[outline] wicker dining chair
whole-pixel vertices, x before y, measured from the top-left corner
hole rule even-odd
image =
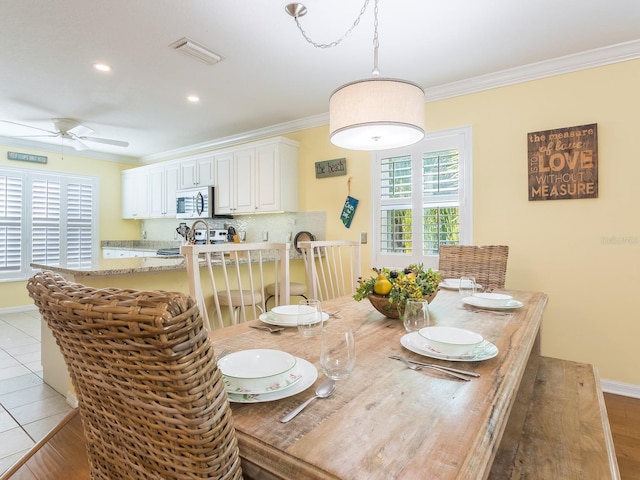
[[[221,374],[195,301],[186,294],[125,290],[113,288],[97,289],[70,282],[51,272],[38,272],[27,282],[27,289],[53,334],[66,362],[76,395],[84,429],[92,479],[110,480],[127,479],[242,479],[237,440]]]
[[[505,284],[509,247],[504,245],[475,246],[471,245],[441,245],[439,252],[439,270],[443,278],[458,278],[469,275],[474,276],[477,283],[488,289],[503,289]]]

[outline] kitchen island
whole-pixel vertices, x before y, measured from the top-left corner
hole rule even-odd
[[[163,290],[189,292],[189,287],[185,264],[182,255],[173,257],[140,257],[99,259],[94,266],[81,268],[69,268],[37,263],[32,263],[31,267],[36,269],[52,271],[58,273],[68,280],[86,285],[100,288],[113,287],[140,290]],[[43,378],[47,384],[63,395],[74,397],[65,363],[52,335],[45,322],[41,325]]]
[[[91,267],[72,268],[36,263],[32,263],[31,267],[38,270],[49,270],[59,274],[70,281],[98,288],[116,288],[138,290],[162,290],[189,293],[189,283],[183,255],[161,256],[112,258],[98,258]],[[43,323],[41,327],[43,378],[46,383],[63,395],[73,396],[71,385],[63,358],[48,327]],[[303,264],[298,255],[293,255],[290,265],[292,278],[306,284]]]

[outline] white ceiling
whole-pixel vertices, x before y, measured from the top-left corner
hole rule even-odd
[[[92,151],[150,160],[162,157],[163,153],[218,139],[242,138],[248,132],[309,118],[325,119],[332,90],[349,81],[370,77],[373,61],[373,0],[355,30],[336,48],[316,49],[304,39],[285,9],[286,0],[62,0],[0,0],[0,119],[52,130],[52,117],[74,118],[96,131],[92,136],[129,141],[127,148],[90,143]],[[525,2],[509,0],[379,0],[379,64],[381,76],[411,80],[431,92],[451,84],[510,69],[611,46],[626,45],[632,59],[640,56],[640,0],[540,0]],[[299,20],[309,36],[318,43],[331,43],[349,29],[361,10],[364,0],[305,0],[309,13]],[[183,36],[209,47],[224,58],[222,62],[209,66],[168,47]],[[31,135],[38,132],[0,123],[0,136]],[[113,72],[99,75],[90,66],[97,61],[112,64]],[[202,100],[197,106],[186,102],[187,94],[198,94]]]

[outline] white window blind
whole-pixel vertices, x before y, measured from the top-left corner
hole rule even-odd
[[[440,245],[447,244],[471,243],[471,131],[468,127],[449,131],[428,134],[423,142],[407,147],[375,153],[372,163],[372,228],[373,232],[372,257],[373,266],[382,266],[400,268],[412,263],[421,263],[430,268],[437,268],[437,257]]]
[[[98,247],[97,224],[97,201],[98,179],[94,177],[82,177],[65,174],[54,174],[31,170],[20,170],[0,169],[0,249],[0,280],[15,280],[27,278],[32,271],[29,263],[39,263],[48,265],[75,268],[90,267]]]
[[[22,251],[21,243],[22,227],[22,192],[23,182],[21,177],[16,175],[4,174],[0,173],[0,275],[6,272],[14,272],[19,271],[21,267]]]

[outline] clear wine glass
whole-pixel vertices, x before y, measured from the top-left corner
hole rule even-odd
[[[355,366],[356,360],[355,341],[353,332],[351,328],[339,323],[334,322],[322,331],[321,351],[320,360],[322,371],[328,377],[335,380],[343,380],[348,378],[351,374]]]
[[[306,299],[300,301],[298,307],[297,325],[300,333],[303,337],[311,337],[320,334],[323,329],[322,309],[320,300],[314,299]]]
[[[462,298],[470,297],[474,295],[476,291],[476,286],[475,277],[471,276],[462,276],[460,279],[459,292]]]
[[[430,319],[427,301],[423,299],[407,299],[404,311],[402,317],[404,327],[407,332],[414,332],[426,327],[429,326]]]

